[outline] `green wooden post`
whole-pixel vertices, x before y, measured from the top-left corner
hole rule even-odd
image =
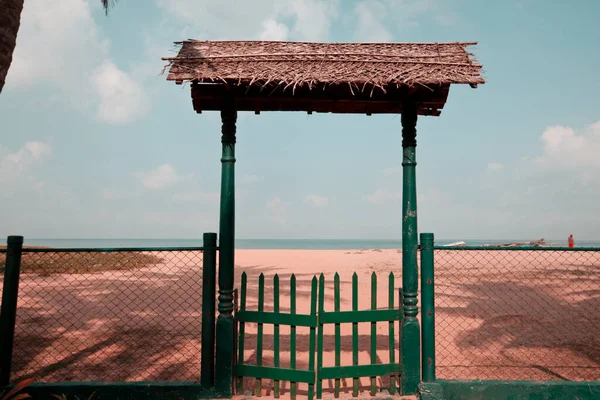
[[[291,324],[290,331],[290,369],[296,369],[296,326]],[[293,273],[290,279],[290,314],[296,314],[296,303],[297,305],[296,296],[297,292],[296,287],[296,278]],[[291,380],[290,385],[290,396],[292,400],[296,400],[297,390],[297,383]]]
[[[435,333],[434,292],[434,235],[431,233],[423,233],[420,235],[421,249],[421,288],[422,310],[422,378],[424,382],[435,382]]]
[[[352,347],[353,359],[352,366],[358,366],[359,362],[359,344],[358,323],[353,321],[352,326]],[[358,311],[358,277],[355,271],[352,277],[352,311]],[[359,392],[359,387],[360,383],[358,377],[353,377],[353,396],[358,398]]]
[[[335,323],[335,366],[338,367],[341,365],[341,328],[340,323]],[[334,276],[334,312],[340,312],[340,278],[338,273],[336,272]],[[335,382],[335,388],[334,397],[339,399],[340,391],[340,379],[336,377]]]
[[[389,354],[390,364],[394,364],[396,362],[395,355],[395,336],[394,321],[388,321],[389,337]],[[395,302],[394,298],[395,286],[395,279],[393,272],[390,272],[388,280],[388,309],[392,310],[395,309]],[[396,392],[396,376],[392,374],[390,377],[390,382],[389,393],[393,396]]]
[[[233,301],[235,234],[235,194],[234,179],[236,127],[237,112],[232,98],[225,98],[221,112],[222,126],[222,167],[220,204],[219,251],[219,303],[218,307],[219,313],[216,325],[217,342],[216,347],[215,390],[221,396],[231,397],[232,389],[234,346],[234,336]]]
[[[264,331],[263,323],[259,322],[257,329],[256,359],[256,366],[262,366],[263,348],[263,329]],[[264,311],[264,275],[262,272],[259,276],[258,297],[258,312],[261,313]],[[260,397],[262,396],[262,378],[256,378],[255,387],[255,396]]]
[[[274,367],[279,368],[280,366],[280,325],[275,323],[274,328]],[[280,313],[279,282],[279,278],[276,273],[273,279],[274,289],[274,313]],[[274,398],[280,398],[280,381],[275,379],[274,384]]]
[[[377,337],[376,322],[371,322],[371,350],[370,348],[371,364],[373,365],[377,364]],[[377,276],[375,272],[372,272],[371,279],[371,310],[377,310]],[[375,396],[377,392],[376,381],[376,376],[371,376],[371,395]]]
[[[17,307],[18,294],[23,240],[23,236],[9,236],[7,240],[6,261],[5,266],[3,287],[2,300],[0,312],[0,387],[7,386],[10,382],[11,365],[12,359]]]
[[[201,368],[201,383],[204,388],[212,388],[214,384],[215,343],[215,305],[216,283],[216,257],[217,237],[217,233],[204,233],[203,238],[203,276],[202,299],[202,333]]]
[[[416,135],[417,113],[416,105],[410,102],[405,104],[401,117],[402,127],[403,165],[403,187],[402,204],[403,208],[402,233],[402,276],[403,296],[402,300],[404,319],[402,325],[401,347],[402,359],[405,369],[405,374],[402,380],[402,395],[415,395],[420,379],[420,331],[418,317],[418,274],[417,255],[418,247],[417,224],[416,167]]]
[[[245,356],[244,358],[245,342],[245,324],[242,320],[239,327],[239,346],[238,365],[244,364]],[[247,282],[247,276],[246,272],[243,272],[241,278],[241,286],[240,311],[242,312],[246,310],[246,304]],[[243,393],[243,377],[239,377],[237,382],[237,386],[238,394]]]

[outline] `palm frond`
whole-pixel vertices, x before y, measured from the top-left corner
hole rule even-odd
[[[116,0],[101,0],[102,5],[105,11],[106,15],[108,15],[109,9],[115,5]]]

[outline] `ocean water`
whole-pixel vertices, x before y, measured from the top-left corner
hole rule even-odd
[[[386,249],[400,249],[402,245],[401,240],[345,239],[236,239],[236,249],[288,249],[333,250]],[[197,247],[202,246],[202,239],[65,239],[31,239],[25,238],[25,245],[32,246],[44,246],[56,248],[105,248],[128,247]],[[463,241],[470,246],[477,246],[487,244],[496,244],[523,241],[528,240],[492,240],[436,239],[436,245],[443,245]],[[575,240],[576,247],[600,247],[600,241],[579,241]],[[567,238],[563,240],[545,240],[549,245],[567,246]]]

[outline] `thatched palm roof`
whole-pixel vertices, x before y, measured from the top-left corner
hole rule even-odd
[[[203,41],[190,40],[176,43],[180,48],[176,57],[165,58],[169,71],[167,79],[181,83],[187,81],[195,82],[198,89],[204,83],[220,83],[236,90],[248,100],[252,97],[252,104],[247,100],[245,108],[258,111],[270,109],[345,112],[398,112],[402,108],[397,104],[410,96],[416,98],[421,105],[420,114],[439,115],[439,109],[444,106],[450,84],[469,84],[474,87],[484,82],[480,73],[481,67],[465,48],[476,43],[317,43],[258,41]],[[220,89],[212,85],[197,90],[206,94],[193,97],[199,101],[204,98],[201,109],[218,109],[207,99],[217,95]],[[337,101],[338,105],[326,104],[308,104],[308,100]],[[339,101],[355,102],[350,108],[340,106]],[[283,103],[274,103],[274,99],[288,99]],[[261,104],[256,103],[259,98],[263,99]]]

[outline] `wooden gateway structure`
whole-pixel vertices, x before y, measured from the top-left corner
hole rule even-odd
[[[415,171],[416,125],[418,115],[439,116],[446,102],[451,84],[467,84],[474,88],[483,83],[481,68],[466,48],[477,43],[311,43],[256,41],[203,41],[189,40],[177,43],[180,48],[176,57],[167,58],[168,80],[178,83],[190,82],[192,102],[195,112],[220,111],[222,120],[222,165],[219,240],[219,314],[216,324],[216,359],[214,384],[218,394],[231,395],[236,342],[233,299],[234,293],[234,253],[235,199],[234,174],[237,112],[289,111],[374,114],[388,113],[401,114],[403,157],[402,286],[402,333],[400,341],[404,371],[401,388],[404,394],[414,394],[421,379],[421,333],[418,319],[417,204]],[[433,362],[423,354],[424,364]]]

